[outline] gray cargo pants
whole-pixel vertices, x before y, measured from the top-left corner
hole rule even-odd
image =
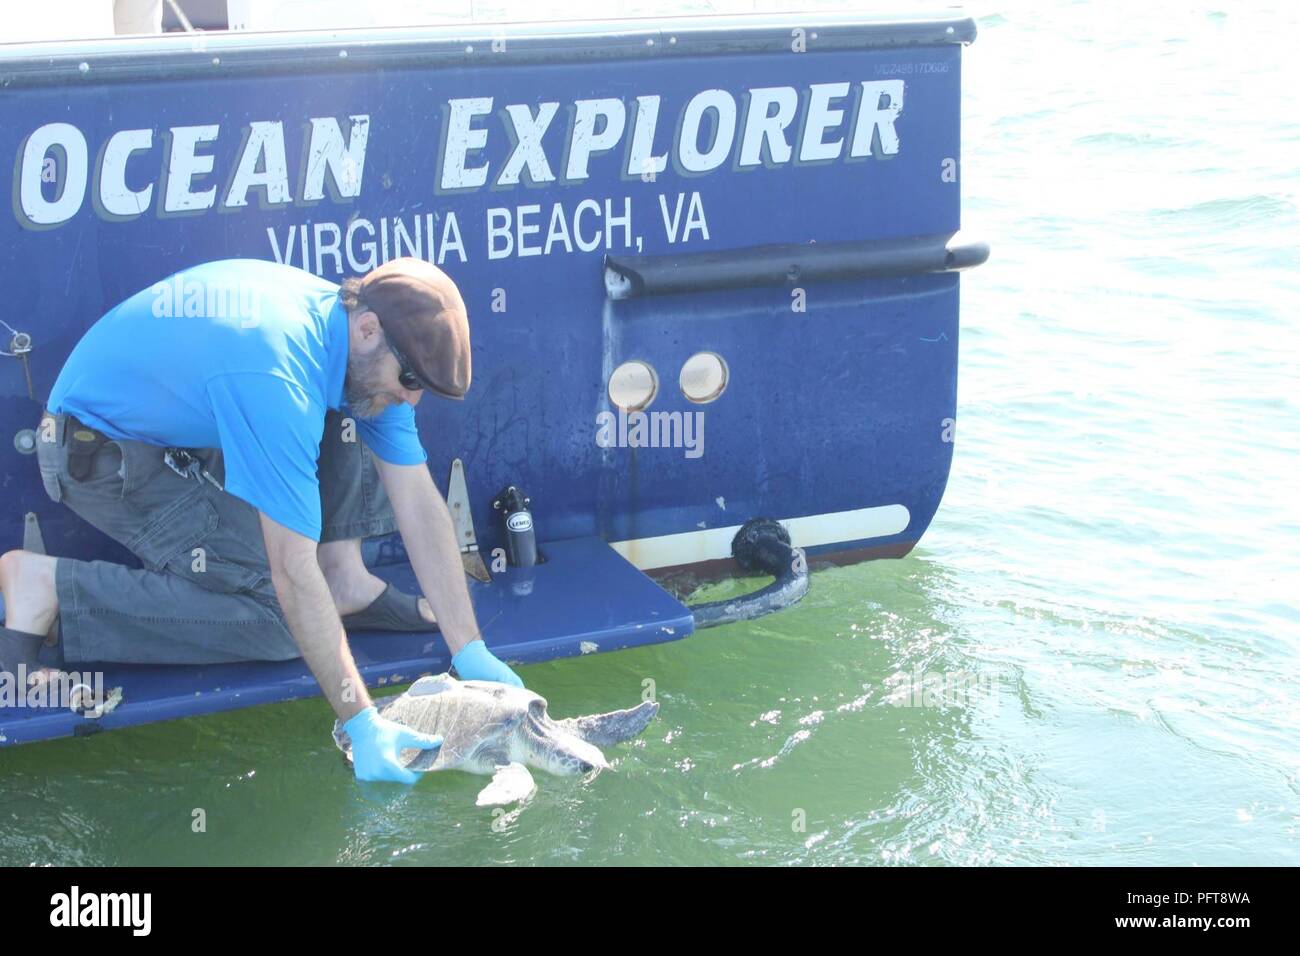
[[[104,561],[57,558],[56,575],[63,657],[67,663],[89,661],[172,664],[220,663],[247,660],[286,660],[300,656],[274,591],[257,508],[203,480],[182,477],[165,464],[163,447],[131,440],[107,441],[94,456],[88,477],[79,482],[68,473],[67,416],[45,414],[38,428],[37,455],[43,486],[52,500],[63,502],[83,519],[133,552],[145,567],[137,569]],[[389,534],[396,529],[396,520],[369,451],[360,440],[344,441],[343,416],[327,412],[318,466],[322,508],[322,542]],[[224,463],[219,448],[196,452],[209,472],[224,485]],[[44,419],[54,419],[52,433]]]

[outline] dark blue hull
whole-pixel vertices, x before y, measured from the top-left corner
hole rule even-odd
[[[509,483],[527,490],[542,543],[601,538],[642,571],[725,566],[734,529],[756,515],[779,519],[809,555],[841,560],[905,553],[923,534],[939,506],[950,466],[955,418],[960,270],[986,254],[960,236],[960,53],[975,33],[971,20],[892,21],[850,18],[815,26],[789,18],[689,18],[661,23],[487,27],[410,32],[207,37],[199,49],[183,37],[61,47],[14,47],[0,55],[0,153],[14,157],[12,213],[0,219],[7,322],[30,337],[30,392],[20,360],[0,358],[0,550],[21,545],[24,514],[37,514],[49,554],[137,562],[44,494],[34,457],[22,446],[68,353],[91,323],[125,296],[199,261],[231,257],[276,258],[338,280],[403,253],[431,258],[456,280],[466,300],[473,334],[474,385],[465,403],[424,400],[416,411],[433,473],[444,490],[451,460],[463,459],[478,542],[487,557],[504,542],[491,496]],[[658,389],[650,405],[669,447],[601,429],[618,412],[608,393],[610,375],[629,360],[651,367]],[[725,361],[726,390],[707,404],[690,401],[678,384],[684,363],[704,351]]]

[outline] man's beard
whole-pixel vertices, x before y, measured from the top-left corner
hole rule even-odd
[[[380,388],[377,381],[380,377],[379,368],[385,353],[384,349],[377,348],[369,356],[361,357],[349,356],[347,372],[344,385],[345,397],[354,415],[361,418],[371,418],[377,416],[387,408],[389,403],[380,399],[388,397],[387,392]]]

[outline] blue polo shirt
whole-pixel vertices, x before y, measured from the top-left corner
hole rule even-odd
[[[222,448],[226,468],[225,489],[283,525],[316,541],[321,537],[321,510],[317,465],[326,412],[331,408],[352,415],[343,393],[349,348],[348,322],[337,285],[298,268],[259,260],[235,259],[207,263],[179,272],[133,295],[95,322],[69,355],[46,404],[51,413],[70,413],[112,438],[141,441],[165,447]],[[428,459],[419,441],[412,405],[400,403],[371,418],[355,418],[358,436],[380,459],[397,464],[419,464]]]

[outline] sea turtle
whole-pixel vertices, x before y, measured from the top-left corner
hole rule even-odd
[[[374,701],[382,716],[419,731],[443,736],[443,744],[437,751],[404,750],[400,756],[409,769],[424,771],[451,769],[493,776],[492,782],[478,794],[478,806],[514,803],[529,796],[536,789],[528,765],[559,775],[575,775],[609,767],[600,748],[636,737],[658,713],[658,704],[649,700],[632,709],[561,720],[548,717],[546,700],[530,690],[494,682],[457,680],[446,673],[419,678],[405,693]],[[350,761],[351,743],[338,721],[332,737]]]

